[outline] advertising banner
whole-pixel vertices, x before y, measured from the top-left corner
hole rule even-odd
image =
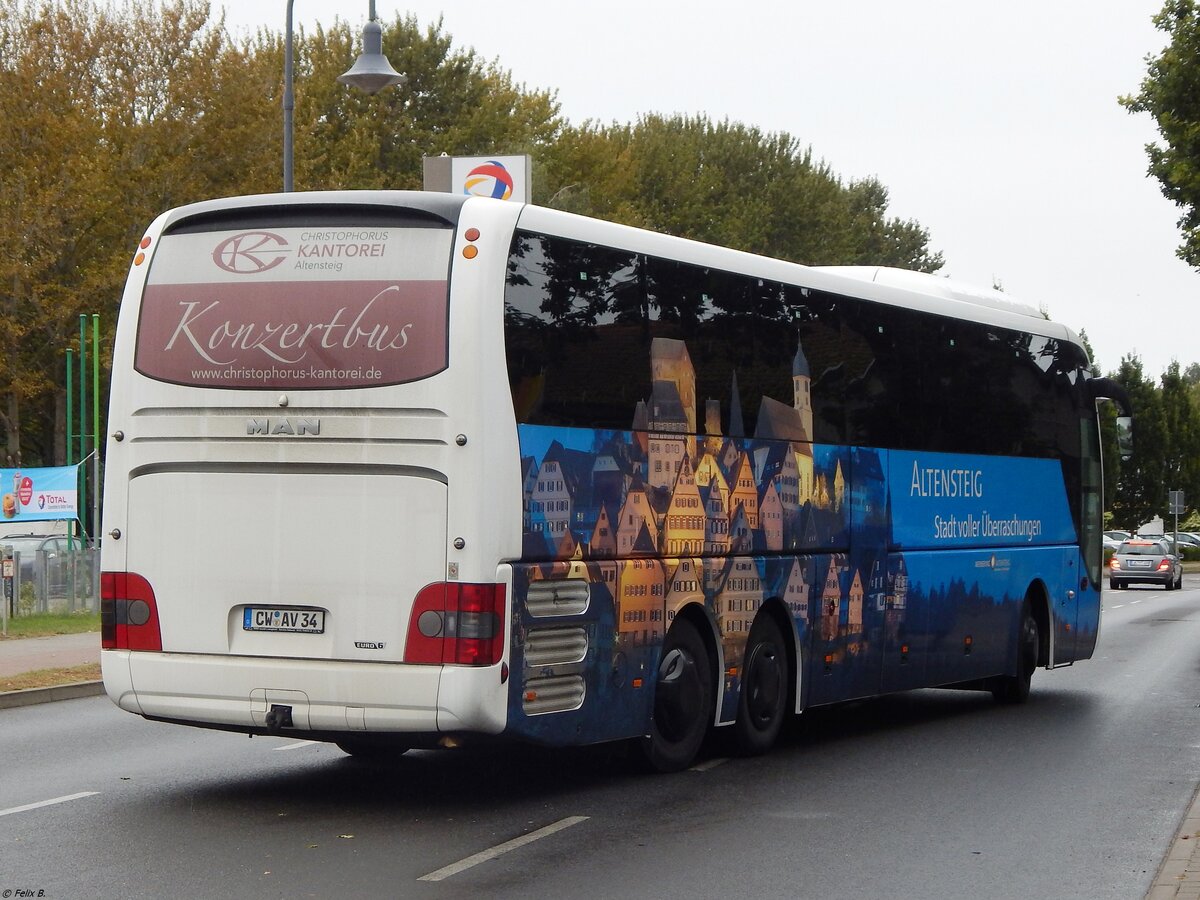
[[[889,452],[889,478],[892,515],[893,543],[904,549],[1039,545],[1075,542],[1076,536],[1064,486],[1061,466],[1057,460],[1026,458],[967,456],[900,451]]]
[[[228,388],[350,388],[392,385],[418,380],[440,372],[448,363],[448,316],[447,270],[453,236],[448,228],[361,227],[303,227],[165,235],[159,243],[145,287],[138,329],[135,369],[157,380],[201,387]]]
[[[55,520],[72,520],[78,518],[78,501],[77,496],[78,466],[61,467],[19,468],[0,468],[0,521],[10,523]]]

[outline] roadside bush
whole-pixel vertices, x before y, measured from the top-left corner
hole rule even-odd
[[[35,587],[32,583],[26,582],[21,585],[20,596],[17,604],[16,615],[26,616],[31,615],[35,609],[36,601]]]

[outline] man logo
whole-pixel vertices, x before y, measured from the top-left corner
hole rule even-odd
[[[284,261],[288,248],[287,241],[278,235],[267,232],[246,232],[231,237],[220,243],[213,252],[212,257],[215,264],[223,270],[237,274],[254,274],[272,269]]]

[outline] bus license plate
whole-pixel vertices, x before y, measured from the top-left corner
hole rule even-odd
[[[306,610],[252,607],[248,607],[244,610],[243,629],[249,631],[282,632],[290,632],[320,634],[324,632],[325,614],[324,610]]]

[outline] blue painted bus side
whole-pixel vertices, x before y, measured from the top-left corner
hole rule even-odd
[[[736,715],[741,660],[752,621],[767,604],[777,604],[794,625],[803,707],[920,687],[952,684],[1016,672],[1015,640],[1022,603],[1031,586],[1047,598],[1054,630],[1055,664],[1090,656],[1099,625],[1099,589],[1087,583],[1058,460],[894,451],[722,436],[629,432],[523,425],[519,427],[525,483],[524,561],[514,566],[514,638],[508,731],[549,744],[591,743],[647,733],[659,656],[666,631],[684,606],[698,605],[710,625],[713,675],[718,685],[717,721],[730,723]],[[557,630],[581,630],[587,641],[583,660],[529,664],[525,647]],[[529,594],[568,580],[587,583],[587,607],[557,615],[554,607],[531,610]],[[656,479],[652,470],[655,451],[678,461],[678,469]],[[541,705],[543,696],[569,682],[565,709]],[[667,451],[652,449],[654,439],[678,443]]]

